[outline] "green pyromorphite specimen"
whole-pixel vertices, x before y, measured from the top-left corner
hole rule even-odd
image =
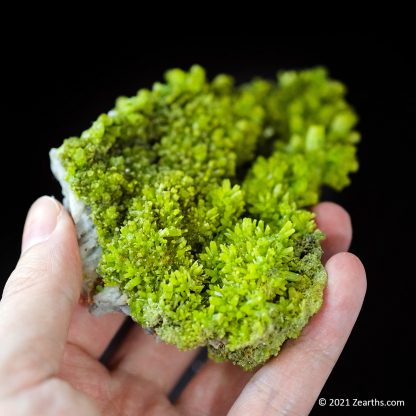
[[[349,183],[348,174],[356,170],[355,145],[360,135],[353,129],[357,117],[344,99],[345,89],[341,83],[329,79],[324,68],[279,73],[277,83],[259,79],[237,87],[230,76],[220,74],[209,83],[202,68],[194,65],[188,73],[178,69],[167,71],[164,83],[155,83],[151,90],[141,89],[135,97],[118,99],[115,108],[107,115],[102,115],[81,136],[67,139],[57,153],[66,171],[66,179],[71,189],[89,208],[103,252],[97,270],[103,286],[118,286],[127,297],[132,318],[145,328],[149,328],[162,340],[184,349],[207,345],[211,356],[218,360],[228,359],[246,369],[252,369],[278,353],[284,340],[298,336],[310,317],[320,309],[326,275],[320,260],[322,234],[316,227],[314,216],[307,208],[318,202],[320,188],[323,184],[339,190]]]

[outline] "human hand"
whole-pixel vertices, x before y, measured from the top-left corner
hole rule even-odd
[[[82,272],[74,226],[70,217],[60,204],[51,198],[43,197],[36,201],[29,212],[24,231],[21,257],[17,266],[7,282],[0,305],[0,415],[11,415],[147,415],[223,415],[229,410],[229,415],[271,415],[281,414],[306,415],[312,407],[346,342],[360,309],[366,289],[365,271],[360,261],[353,254],[345,253],[351,241],[351,227],[348,215],[343,209],[333,203],[321,203],[315,209],[319,228],[328,235],[323,245],[329,278],[323,306],[317,315],[313,317],[298,339],[287,342],[279,355],[254,373],[247,373],[229,363],[207,362],[187,386],[175,404],[169,403],[168,394],[198,351],[179,352],[174,346],[158,343],[137,326],[131,330],[106,367],[98,360],[125,317],[115,313],[100,317],[90,315],[85,305],[79,302]]]

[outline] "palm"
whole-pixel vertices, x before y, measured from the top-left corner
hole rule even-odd
[[[78,346],[67,344],[64,363],[62,368],[61,377],[82,392],[93,398],[104,415],[124,415],[137,413],[142,414],[177,414],[159,385],[155,382],[150,382],[144,379],[138,374],[132,374],[127,371],[116,368],[109,370],[95,358]]]
[[[157,342],[136,325],[131,328],[123,341],[103,366],[100,357],[124,319],[119,313],[98,317],[90,315],[86,307],[77,303],[81,284],[81,269],[75,232],[72,221],[65,212],[48,241],[33,246],[24,254],[6,286],[0,306],[0,337],[5,340],[0,351],[0,414],[49,415],[94,415],[99,413],[106,415],[223,415],[230,409],[230,415],[253,414],[307,414],[320,392],[346,341],[360,309],[365,290],[365,274],[359,259],[347,253],[335,254],[347,249],[351,238],[351,229],[348,216],[339,206],[323,203],[315,208],[318,225],[328,235],[323,244],[325,260],[334,255],[327,264],[329,280],[322,309],[311,321],[297,340],[287,342],[279,356],[271,360],[254,374],[247,373],[229,363],[216,363],[208,361],[185,388],[176,403],[170,403],[168,395],[184,371],[191,363],[198,351],[179,352],[175,347]]]
[[[105,366],[98,359],[110,338],[123,319],[118,313],[96,318],[89,314],[84,306],[78,305],[75,309],[60,375],[64,379],[81,391],[94,398],[103,414],[114,415],[136,414],[145,415],[149,414],[158,415],[200,414],[201,410],[216,415],[226,412],[251,375],[234,366],[226,363],[220,364],[208,363],[199,377],[203,379],[191,384],[179,402],[173,406],[167,397],[178,379],[197,353],[197,351],[182,352],[171,346],[156,342],[152,336],[147,335],[139,327],[133,327],[120,348]],[[207,371],[217,376],[204,375]]]

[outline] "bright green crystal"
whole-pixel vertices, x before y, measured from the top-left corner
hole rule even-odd
[[[296,338],[311,316],[319,310],[327,276],[321,263],[320,233],[308,208],[317,202],[322,184],[339,190],[349,183],[348,174],[356,170],[355,144],[360,138],[354,127],[357,117],[344,99],[345,89],[341,83],[329,79],[324,68],[279,73],[277,83],[259,79],[237,87],[230,76],[219,75],[209,83],[202,68],[194,65],[189,72],[174,69],[166,73],[166,83],[155,83],[152,90],[141,89],[135,97],[118,99],[115,108],[107,115],[101,115],[95,123],[79,137],[67,139],[58,151],[71,189],[89,207],[103,254],[97,269],[104,286],[118,286],[127,296],[132,318],[144,327],[151,329],[161,339],[184,350],[207,344],[212,359],[228,359],[246,369],[252,369],[277,353],[285,339]]]

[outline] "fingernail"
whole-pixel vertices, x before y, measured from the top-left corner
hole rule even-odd
[[[59,215],[61,211],[61,206],[53,197],[43,196],[35,201],[29,210],[25,223],[22,241],[22,253],[24,252],[36,244],[47,240],[54,230],[57,224]]]

